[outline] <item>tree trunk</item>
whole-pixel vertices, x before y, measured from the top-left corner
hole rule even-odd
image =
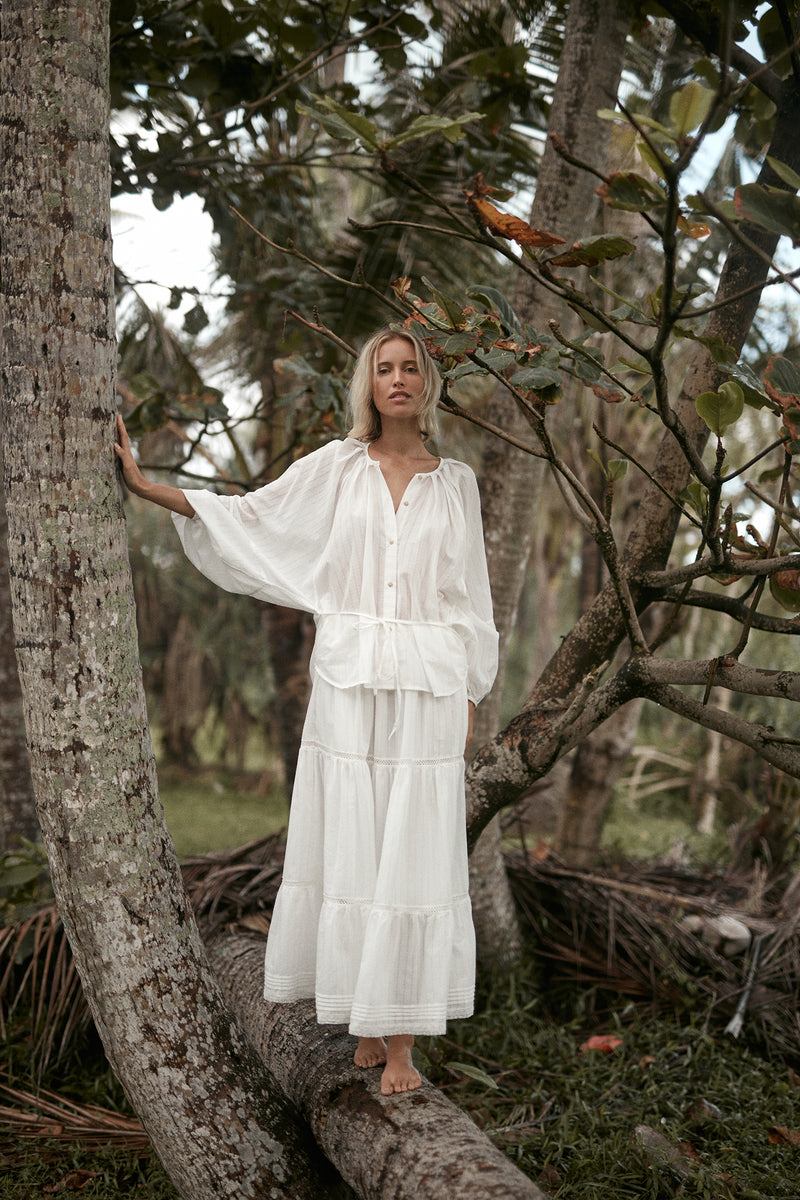
[[[263,621],[269,645],[277,695],[277,727],[287,795],[291,796],[310,691],[309,663],[313,646],[315,626],[309,614],[284,607],[264,604]]]
[[[598,730],[578,747],[572,765],[553,847],[555,851],[568,865],[580,868],[590,866],[596,857],[605,818],[613,793],[613,786],[628,758],[634,743],[643,700],[634,700],[610,716]]]
[[[112,1065],[178,1189],[190,1200],[265,1196],[309,1198],[320,1195],[316,1151],[274,1082],[232,1019],[206,961],[160,808],[142,687],[121,498],[112,448],[115,354],[109,222],[108,0],[5,0],[2,11],[0,189],[4,213],[2,260],[4,355],[5,476],[14,621],[35,794],[57,900],[89,1004]]]
[[[542,463],[497,438],[486,440],[480,477],[485,539],[495,618],[500,636],[500,665],[495,686],[476,713],[475,743],[479,745],[496,735],[507,653],[530,553],[543,474]],[[575,156],[603,169],[611,125],[596,116],[617,92],[631,16],[630,0],[572,0],[567,17],[564,48],[553,98],[549,133],[558,135]],[[471,858],[471,888],[480,960],[484,962],[514,954],[521,940],[501,860],[499,826],[493,821],[483,835]],[[592,230],[599,201],[595,194],[596,178],[565,163],[547,139],[530,216],[532,226],[557,231],[569,242]],[[520,318],[546,333],[548,317],[564,320],[570,311],[524,274],[513,302]],[[523,442],[532,439],[527,421],[504,389],[498,390],[490,406],[489,419]],[[505,930],[504,943],[498,944],[497,930]]]
[[[323,1150],[358,1196],[374,1200],[544,1200],[547,1196],[497,1149],[466,1115],[426,1081],[413,1095],[384,1097],[380,1092],[380,1071],[355,1069],[352,1059],[355,1042],[341,1027],[321,1026],[316,1023],[313,1001],[267,1005],[262,1000],[263,946],[248,937],[226,935],[209,946],[209,957],[229,1001],[249,1037],[274,1072],[287,1096],[298,1106]]]
[[[160,708],[160,720],[163,756],[167,760],[184,766],[198,760],[193,741],[207,714],[209,694],[204,678],[204,653],[197,647],[196,625],[191,616],[182,611],[171,633],[164,661],[162,693]]]
[[[22,699],[12,626],[5,498],[0,487],[0,854],[12,848],[20,837],[35,841],[41,836],[37,820],[25,733]],[[2,414],[0,410],[0,476],[2,472],[2,451],[3,447]],[[0,326],[0,344],[2,344],[2,326]]]

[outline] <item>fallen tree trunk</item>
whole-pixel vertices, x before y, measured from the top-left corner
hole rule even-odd
[[[207,946],[210,962],[230,1007],[288,1099],[300,1109],[321,1149],[362,1200],[503,1200],[547,1200],[547,1196],[488,1140],[471,1119],[428,1082],[412,1093],[387,1097],[380,1093],[379,1072],[357,1069],[352,1062],[354,1042],[340,1026],[319,1026],[316,1021],[314,1003],[310,1000],[289,1005],[267,1004],[262,999],[263,943],[241,935],[218,936]]]

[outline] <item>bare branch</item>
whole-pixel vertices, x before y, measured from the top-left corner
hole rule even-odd
[[[693,590],[667,589],[653,598],[658,601],[670,602],[679,605],[724,613],[736,621],[743,624],[747,619],[750,609],[744,598]],[[753,629],[776,634],[795,636],[800,635],[800,624],[795,620],[773,616],[758,611],[753,617],[752,624]]]
[[[644,572],[637,578],[637,584],[644,588],[654,590],[679,584],[708,575],[728,574],[732,576],[768,576],[780,570],[800,570],[800,553],[781,557],[762,558],[752,557],[726,556],[722,565],[708,557],[691,564],[662,571]]]
[[[636,673],[638,679],[671,686],[688,685],[706,686],[713,671],[713,686],[720,686],[737,693],[770,697],[798,702],[800,698],[800,672],[784,670],[770,670],[746,666],[730,655],[710,660],[677,660],[652,656],[642,660],[637,660]]]

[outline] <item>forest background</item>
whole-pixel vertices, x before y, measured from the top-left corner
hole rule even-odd
[[[273,476],[294,456],[341,432],[350,348],[384,316],[421,326],[447,380],[445,450],[474,464],[481,480],[490,568],[503,649],[504,685],[483,708],[469,784],[473,860],[476,919],[484,961],[518,958],[520,938],[493,815],[533,791],[555,855],[577,869],[595,861],[615,782],[635,762],[622,812],[647,811],[648,791],[709,832],[741,826],[733,857],[724,833],[714,848],[717,865],[758,861],[761,900],[786,903],[792,879],[798,746],[783,710],[796,697],[798,563],[793,465],[798,423],[793,264],[773,254],[798,237],[796,120],[798,71],[794,14],[785,4],[629,5],[441,5],[426,9],[232,5],[193,4],[111,5],[111,162],[114,192],[147,191],[163,209],[178,195],[199,195],[213,223],[226,307],[219,329],[209,327],[204,296],[174,280],[167,310],[183,317],[180,333],[120,274],[119,391],[145,465],[181,481],[247,489]],[[311,633],[306,619],[213,594],[179,566],[168,529],[133,508],[130,523],[143,667],[163,762],[185,764],[209,749],[241,772],[265,726],[291,782]],[[47,701],[28,684],[25,704],[41,819],[54,774],[39,763]],[[17,768],[3,794],[7,833],[35,832]],[[81,888],[80,856],[66,869],[44,829],[63,916]],[[21,500],[9,490],[11,578],[20,580]],[[377,66],[369,81],[345,76],[346,53],[366,46]],[[97,1020],[108,1002],[85,960],[84,979]],[[6,478],[18,482],[22,424],[7,441],[15,456]],[[111,1055],[124,1079],[129,1069],[106,1014]],[[72,927],[73,950],[92,951],[85,920]],[[17,649],[31,644],[17,593]],[[20,405],[6,378],[7,410],[18,423]],[[524,844],[531,804],[512,821]],[[49,705],[76,733],[83,717]],[[17,337],[9,286],[5,319]]]

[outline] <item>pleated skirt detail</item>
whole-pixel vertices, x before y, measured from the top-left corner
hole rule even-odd
[[[287,1002],[314,996],[320,1023],[345,1024],[358,1036],[443,1033],[448,1018],[470,1016],[474,1006],[475,945],[468,888],[463,755],[467,718],[466,696],[461,692],[443,698],[416,691],[372,691],[359,687],[339,689],[318,677],[314,681],[293,794],[283,880],[276,901],[267,945],[264,995],[270,1001]]]

